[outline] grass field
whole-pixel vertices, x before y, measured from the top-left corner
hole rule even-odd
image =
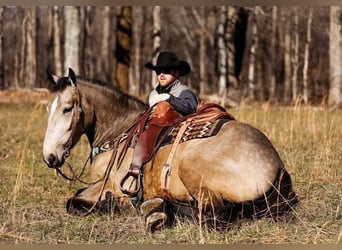
[[[44,103],[27,99],[19,99],[14,102],[0,101],[0,174],[1,178],[0,191],[0,243],[199,243],[212,244],[253,243],[342,243],[342,110],[330,111],[324,108],[297,107],[275,107],[265,104],[257,106],[243,106],[229,111],[238,119],[256,126],[268,136],[278,150],[293,180],[295,190],[300,198],[300,204],[296,208],[293,217],[283,222],[275,222],[268,218],[252,221],[239,221],[228,230],[216,231],[200,227],[194,223],[186,222],[179,222],[173,227],[154,234],[145,232],[143,218],[134,215],[116,214],[100,215],[96,214],[85,217],[72,217],[65,212],[65,203],[82,184],[71,183],[56,175],[54,171],[46,167],[42,160],[41,153],[47,118]],[[89,152],[89,147],[83,138],[72,153],[70,160],[74,166],[81,166]]]

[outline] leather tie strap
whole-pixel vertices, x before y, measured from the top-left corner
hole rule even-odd
[[[163,168],[161,174],[161,188],[164,192],[165,196],[169,199],[172,199],[172,196],[170,192],[170,186],[169,177],[171,173],[172,165],[172,160],[182,137],[187,128],[192,121],[192,120],[188,119],[190,120],[186,120],[179,130],[179,131],[173,144],[172,145],[168,158],[166,162],[163,166]]]

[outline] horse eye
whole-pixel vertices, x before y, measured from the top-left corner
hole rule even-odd
[[[73,107],[66,107],[68,108],[64,108],[63,113],[64,114],[71,112]]]

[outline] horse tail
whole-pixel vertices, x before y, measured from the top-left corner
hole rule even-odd
[[[293,211],[295,206],[300,202],[297,195],[294,191],[290,174],[287,172],[285,168],[280,168],[277,175],[275,180],[270,190],[257,200],[253,202],[254,204],[253,208],[255,212],[254,215],[256,217],[261,217],[265,216],[267,217],[271,217],[275,220],[281,220],[287,214]]]

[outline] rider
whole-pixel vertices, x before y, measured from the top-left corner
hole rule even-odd
[[[157,75],[157,79],[159,84],[153,89],[148,97],[148,103],[150,107],[162,101],[167,101],[178,112],[183,115],[191,114],[196,112],[198,101],[196,96],[192,90],[186,86],[180,81],[179,77],[187,75],[190,71],[190,66],[187,62],[179,60],[175,54],[171,52],[161,52],[157,59],[157,63],[155,66],[150,62],[146,63],[146,67],[155,71]]]
[[[147,103],[152,109],[152,115],[148,118],[147,125],[139,134],[134,150],[133,159],[128,172],[130,176],[138,177],[141,173],[141,169],[144,164],[151,159],[153,150],[157,140],[158,136],[163,128],[170,126],[182,117],[196,112],[198,103],[198,99],[195,93],[188,87],[182,83],[179,77],[187,75],[190,71],[190,65],[185,61],[179,60],[175,54],[171,52],[161,52],[158,56],[156,66],[149,62],[145,65],[147,68],[155,71],[157,76],[158,84],[150,93],[147,99]],[[126,190],[128,194],[130,192]]]

